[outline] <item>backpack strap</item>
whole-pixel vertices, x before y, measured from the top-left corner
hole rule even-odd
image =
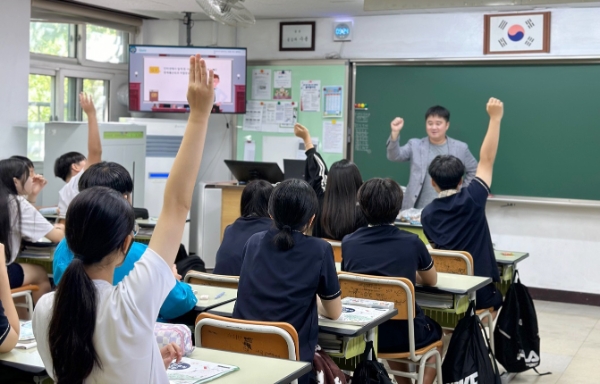
[[[550,375],[553,373],[551,372],[539,373],[537,369],[538,368],[533,368],[533,369],[536,373],[537,374],[540,376]]]
[[[515,268],[513,275],[513,282],[521,281],[520,280],[520,278],[519,274],[518,269]]]
[[[479,316],[475,316],[477,323],[478,323],[482,330],[482,335],[490,356],[491,356],[491,360],[493,367],[498,379],[499,379],[500,375],[500,374],[496,359],[489,340],[485,331],[485,328]]]
[[[368,361],[369,359],[369,355],[371,352],[371,360],[373,361],[377,361],[377,357],[373,346],[373,341],[367,341],[366,343],[364,352],[362,357],[362,361]]]

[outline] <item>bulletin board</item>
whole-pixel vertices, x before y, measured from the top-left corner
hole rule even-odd
[[[309,129],[312,138],[317,140],[317,149],[329,167],[334,162],[346,157],[348,124],[348,62],[341,60],[329,60],[325,61],[297,61],[258,63],[249,63],[247,70],[247,113],[238,117],[236,159],[241,160],[278,162],[283,172],[282,159],[304,159],[299,143],[303,142],[293,134],[293,127],[295,120]]]

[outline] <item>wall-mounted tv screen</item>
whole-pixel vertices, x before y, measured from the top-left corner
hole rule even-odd
[[[159,46],[130,45],[129,75],[129,110],[143,112],[189,112],[186,96],[189,77],[189,60],[191,55],[200,54],[206,62],[208,69],[213,69],[215,74],[215,92],[213,113],[245,114],[246,110],[246,48],[190,47]]]

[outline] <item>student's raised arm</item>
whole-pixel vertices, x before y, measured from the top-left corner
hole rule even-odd
[[[492,182],[493,168],[497,152],[499,140],[501,120],[502,120],[504,110],[503,103],[499,100],[491,97],[486,108],[490,118],[488,130],[480,150],[480,160],[477,169],[476,176],[486,183],[488,187],[491,187]]]
[[[326,184],[326,179],[328,172],[327,166],[321,156],[314,147],[308,129],[300,124],[295,124],[294,129],[295,135],[303,140],[305,147],[306,156],[305,167],[305,173],[304,177],[305,181],[309,183],[320,199],[324,195]]]
[[[96,111],[91,95],[86,94],[82,92],[79,96],[80,105],[88,118],[88,152],[87,161],[84,170],[95,164],[100,162],[102,158],[102,148],[100,136]]]
[[[207,72],[206,65],[199,55],[190,58],[190,70],[187,97],[190,108],[190,113],[184,136],[167,181],[165,189],[163,207],[149,245],[151,249],[160,255],[169,265],[173,264],[180,245],[186,219],[191,207],[193,192],[200,166],[204,147],[210,113],[213,105],[214,90],[213,81],[213,71]]]
[[[8,325],[2,324],[4,329],[0,329],[0,353],[8,352],[13,349],[18,341],[20,329],[20,325],[18,315],[12,298],[5,259],[5,249],[3,244],[0,244],[0,298],[1,304],[4,309],[4,314],[8,321]]]

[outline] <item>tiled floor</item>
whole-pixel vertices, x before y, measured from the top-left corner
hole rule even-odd
[[[543,376],[538,376],[535,372],[531,371],[517,375],[510,383],[529,383],[550,384],[559,383],[596,384],[600,383],[600,307],[596,307],[552,302],[536,301],[535,303],[540,331],[541,345],[541,364],[537,371],[542,372],[550,371],[553,375]]]

